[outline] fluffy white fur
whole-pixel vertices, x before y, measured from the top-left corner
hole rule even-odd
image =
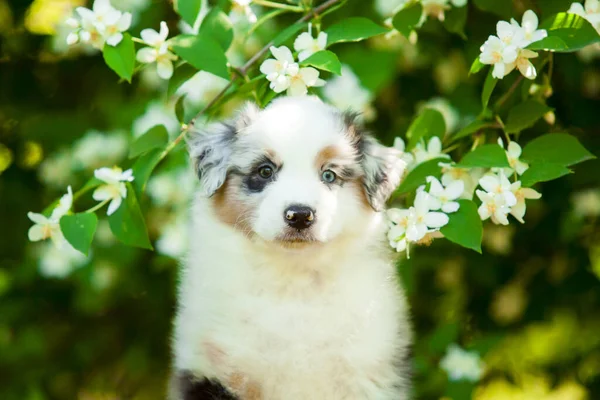
[[[174,332],[174,371],[190,371],[197,376],[218,380],[226,387],[235,376],[237,386],[228,388],[243,399],[284,400],[337,400],[347,399],[400,400],[408,398],[408,363],[406,356],[411,337],[405,301],[397,280],[393,261],[385,241],[385,223],[383,215],[367,205],[353,185],[326,187],[314,165],[315,156],[325,147],[335,145],[343,148],[351,145],[339,112],[313,99],[294,99],[286,98],[259,112],[253,111],[249,121],[241,121],[236,141],[227,142],[223,153],[237,170],[246,170],[262,148],[274,152],[283,164],[276,179],[261,194],[252,194],[253,211],[247,217],[253,233],[249,235],[222,221],[215,214],[214,201],[203,192],[195,200],[189,250],[180,279],[179,303]],[[310,228],[317,241],[299,246],[284,246],[276,240],[286,228],[282,215],[287,206],[298,203],[308,205],[316,210],[316,223]],[[373,160],[363,160],[362,174],[373,173],[363,169],[376,168]],[[259,388],[251,394],[244,392],[247,387]],[[222,178],[208,177],[210,183]],[[216,147],[211,157],[219,157]],[[401,170],[393,180],[396,185]]]

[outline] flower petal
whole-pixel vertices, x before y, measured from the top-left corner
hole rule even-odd
[[[49,223],[49,219],[42,214],[30,212],[28,212],[27,217],[33,222],[37,224],[45,224]]]
[[[103,185],[99,187],[93,192],[92,198],[97,201],[102,201],[116,197],[114,189],[109,185]]]
[[[157,75],[163,79],[167,80],[171,78],[173,74],[173,65],[171,61],[167,59],[162,59],[162,58],[157,61]]]
[[[160,34],[153,29],[147,28],[149,29],[143,29],[140,34],[143,41],[149,45],[154,47],[160,45],[163,41]]]
[[[286,61],[289,63],[294,63],[294,61],[293,56],[291,51],[288,47],[284,46],[276,47],[271,45],[270,50],[274,57],[279,61],[285,62]]]
[[[302,33],[295,39],[294,44],[294,49],[297,51],[301,51],[307,49],[312,46],[312,44],[314,40],[310,33],[306,32],[305,32],[303,33]]]
[[[47,238],[44,235],[44,229],[45,228],[40,225],[33,225],[28,231],[28,239],[33,242],[42,240]]]
[[[123,38],[123,34],[119,32],[110,36],[106,39],[106,43],[111,46],[116,46],[120,43]]]
[[[448,202],[443,205],[442,207],[442,211],[445,213],[452,213],[458,211],[460,207],[460,204],[457,202],[451,201],[453,202]]]
[[[122,198],[120,197],[115,197],[110,203],[108,208],[107,211],[107,215],[109,216],[113,214],[120,206],[122,202]]]
[[[445,225],[449,222],[449,219],[447,215],[441,212],[430,212],[425,215],[425,216],[424,220],[426,225],[431,228],[439,228]]]

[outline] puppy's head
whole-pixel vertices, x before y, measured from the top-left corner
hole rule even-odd
[[[286,246],[330,241],[345,232],[361,231],[369,217],[384,207],[386,201],[399,182],[405,167],[397,151],[380,145],[364,131],[354,114],[341,112],[323,103],[315,97],[295,98],[287,97],[275,101],[263,111],[249,104],[233,120],[212,125],[204,130],[191,130],[190,152],[201,183],[203,194],[210,198],[214,211],[220,220],[249,235],[256,235],[266,241],[279,243]]]

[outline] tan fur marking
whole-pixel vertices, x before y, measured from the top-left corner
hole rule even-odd
[[[334,145],[330,145],[322,149],[317,155],[315,159],[315,166],[319,171],[326,164],[331,161],[337,159],[343,158],[347,156],[343,150],[339,147]]]
[[[248,221],[250,210],[247,205],[241,201],[238,191],[241,184],[239,176],[229,176],[226,180],[222,187],[218,189],[212,198],[213,206],[215,213],[220,221],[237,229],[247,234],[251,232],[251,228]]]

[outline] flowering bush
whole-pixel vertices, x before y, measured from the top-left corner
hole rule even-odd
[[[91,261],[95,263],[89,279],[97,290],[114,282],[115,266],[95,261],[97,254],[117,246],[115,239],[125,245],[119,263],[135,258],[132,247],[153,250],[168,258],[179,258],[185,251],[185,211],[196,181],[187,168],[183,143],[188,125],[226,116],[247,98],[264,107],[277,96],[317,95],[337,107],[357,109],[383,140],[401,150],[408,172],[389,203],[389,246],[411,258],[406,265],[417,265],[430,257],[426,248],[415,256],[415,247],[444,239],[481,254],[483,245],[491,252],[503,252],[513,235],[525,234],[532,228],[519,226],[529,220],[528,207],[547,196],[544,183],[570,175],[575,165],[595,158],[579,141],[581,130],[557,111],[568,100],[553,97],[553,90],[574,77],[555,75],[560,63],[592,56],[600,44],[600,3],[596,0],[577,3],[554,1],[552,5],[523,1],[515,8],[509,0],[376,0],[368,11],[343,0],[239,0],[225,1],[175,0],[174,9],[152,14],[145,1],[96,0],[86,6],[83,1],[67,2],[55,29],[53,52],[80,63],[99,51],[108,69],[93,71],[86,79],[112,71],[96,112],[116,116],[110,125],[86,114],[85,134],[69,148],[61,144],[39,167],[40,180],[62,193],[56,201],[27,214],[30,241],[48,241],[38,247],[39,273],[45,277],[66,278]],[[457,347],[458,334],[445,325],[433,334],[433,350],[417,359],[419,368],[447,371],[448,382],[436,391],[461,399],[454,391],[472,390],[487,370],[498,365],[479,360],[485,346]],[[525,307],[523,284],[528,278],[520,278],[499,292],[490,307],[499,321],[510,320]],[[579,219],[600,214],[596,191],[582,193],[576,200]],[[415,105],[428,90],[428,78],[419,80],[424,65],[433,66],[440,97]],[[115,90],[131,91],[148,101],[120,112],[126,101],[111,106]],[[454,286],[453,266],[443,266],[440,281]],[[596,73],[583,88],[597,96],[600,78]],[[451,41],[460,41],[458,54],[439,50]],[[104,126],[120,128],[109,133],[96,130]],[[589,252],[600,260],[597,244]],[[468,77],[464,58],[472,62]],[[36,13],[32,4],[27,19]],[[0,26],[4,5],[0,0]]]

